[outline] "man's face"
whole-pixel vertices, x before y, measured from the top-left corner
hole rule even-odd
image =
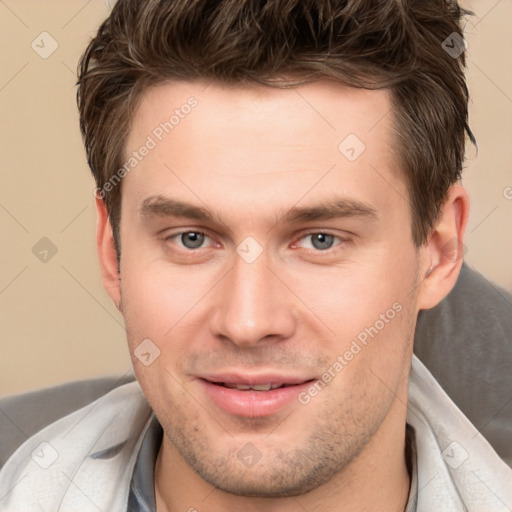
[[[288,90],[251,86],[238,87],[189,82],[158,86],[145,94],[135,116],[127,144],[126,159],[143,145],[152,146],[123,179],[121,221],[121,282],[122,306],[136,375],[165,432],[164,445],[210,484],[237,494],[260,496],[294,495],[315,488],[375,447],[377,437],[392,425],[404,425],[407,382],[417,308],[416,293],[419,257],[412,240],[408,192],[392,149],[390,99],[388,91],[362,91],[322,81]],[[169,133],[160,126],[180,107]],[[261,390],[232,388],[260,384]],[[288,386],[265,391],[267,384]],[[181,108],[193,96],[193,108]]]

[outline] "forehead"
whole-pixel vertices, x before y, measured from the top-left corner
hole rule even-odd
[[[293,88],[274,88],[258,85],[230,85],[196,81],[160,85],[145,91],[133,118],[126,146],[125,162],[144,146],[152,147],[127,175],[123,195],[127,192],[140,204],[151,195],[168,193],[176,198],[176,191],[196,203],[198,198],[211,198],[218,206],[242,208],[244,204],[269,210],[273,200],[281,199],[286,209],[307,193],[309,197],[330,193],[335,189],[357,200],[372,204],[372,197],[383,206],[406,196],[406,188],[396,168],[396,158],[392,150],[392,117],[389,91],[356,89],[338,83],[321,81]]]
[[[200,152],[232,146],[237,142],[245,150],[254,149],[256,141],[264,145],[266,151],[276,147],[289,146],[295,150],[322,149],[331,148],[337,158],[338,144],[347,134],[354,134],[369,147],[376,137],[388,136],[391,122],[390,92],[384,89],[372,91],[354,88],[330,81],[318,81],[298,87],[286,88],[277,88],[253,84],[228,84],[197,82],[179,82],[152,87],[143,94],[133,120],[127,148],[134,146],[150,134],[166,147],[170,139],[181,138],[179,133],[188,129],[194,132],[195,138],[189,142]]]

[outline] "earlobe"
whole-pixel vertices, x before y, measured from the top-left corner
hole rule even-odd
[[[429,309],[437,305],[452,289],[458,278],[463,261],[465,248],[463,241],[469,213],[469,199],[465,190],[460,184],[450,186],[450,188],[438,219],[430,234],[428,241],[422,250],[423,268],[422,274],[424,277],[420,287],[418,302],[419,309]]]
[[[107,209],[105,203],[100,197],[96,197],[96,212],[97,216],[96,235],[96,243],[98,255],[102,276],[102,280],[104,287],[117,309],[121,311],[120,273],[118,268],[117,253]]]

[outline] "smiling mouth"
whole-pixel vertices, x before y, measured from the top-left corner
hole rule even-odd
[[[252,418],[261,417],[268,417],[278,413],[287,407],[292,407],[294,403],[298,405],[297,396],[316,380],[307,378],[273,375],[245,376],[223,374],[225,375],[206,376],[198,379],[206,396],[220,409],[232,416]]]

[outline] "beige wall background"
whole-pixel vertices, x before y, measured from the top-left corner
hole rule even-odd
[[[76,66],[81,53],[110,8],[107,0],[0,0],[0,170],[0,224],[1,228],[0,275],[0,395],[7,395],[66,381],[110,374],[124,374],[131,370],[122,319],[102,288],[94,243],[95,221],[92,192],[94,184],[87,167],[79,131],[75,97]],[[463,4],[477,14],[465,24],[468,43],[468,79],[471,95],[470,122],[478,141],[478,154],[470,147],[464,181],[473,202],[466,241],[466,261],[496,283],[512,291],[512,60],[512,3],[508,0],[474,0]]]

